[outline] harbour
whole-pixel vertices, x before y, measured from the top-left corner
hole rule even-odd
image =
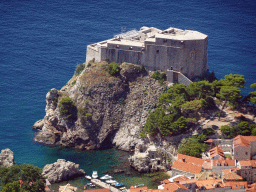
[[[102,188],[105,188],[110,189],[111,192],[120,192],[122,191],[117,188],[112,186],[111,185],[104,182],[98,179],[92,179],[91,182],[96,185]]]

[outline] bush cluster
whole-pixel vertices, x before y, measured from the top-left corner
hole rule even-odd
[[[112,76],[117,76],[118,75],[120,71],[120,67],[117,63],[113,62],[109,64],[107,68],[108,73]]]
[[[256,134],[256,125],[254,124],[249,124],[249,122],[247,121],[241,121],[238,125],[234,126],[225,125],[221,126],[221,131],[225,136],[227,138],[232,138],[237,136],[238,135],[243,135],[248,136],[252,135],[255,136]]]
[[[163,84],[163,83],[166,79],[166,73],[162,72],[164,73],[160,73],[159,71],[156,71],[156,73],[155,71],[151,77],[154,79],[159,80],[157,81],[161,84]]]
[[[60,113],[64,118],[65,119],[72,120],[76,120],[77,118],[77,109],[74,102],[72,100],[68,95],[67,97],[63,98],[60,102],[58,106],[60,107]]]
[[[78,64],[75,70],[75,75],[77,76],[84,70],[85,66],[85,64],[80,64],[79,66]]]

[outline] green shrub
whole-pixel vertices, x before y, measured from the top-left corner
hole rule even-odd
[[[55,105],[57,105],[58,99],[58,97],[54,97],[53,100],[52,104]]]
[[[166,73],[161,73],[158,71],[154,72],[154,73],[151,77],[154,79],[159,80],[157,81],[161,84],[163,84],[163,83],[166,79]]]
[[[208,128],[203,130],[203,134],[208,136],[213,135],[214,131],[212,128]]]
[[[90,113],[86,113],[87,118],[88,117],[91,117],[93,115]]]
[[[118,75],[120,71],[120,67],[117,63],[113,62],[109,64],[107,68],[107,70],[111,76],[117,76]]]
[[[145,132],[143,131],[139,133],[139,137],[141,137],[142,138],[147,136]]]
[[[76,77],[77,76],[84,70],[85,66],[85,64],[79,64],[81,65],[77,65],[75,72]]]
[[[72,86],[75,85],[76,81],[75,79],[72,83]]]
[[[226,135],[229,136],[231,135],[231,129],[229,125],[225,125],[221,126],[221,132]]]
[[[67,97],[63,98],[60,102],[59,105],[60,109],[60,113],[64,118],[65,119],[69,119],[67,120],[75,119],[76,121],[77,115],[77,110],[75,104],[68,95]]]

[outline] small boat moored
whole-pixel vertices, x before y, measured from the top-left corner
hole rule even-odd
[[[115,185],[116,187],[120,187],[124,185],[123,183],[116,183]]]
[[[92,179],[93,177],[94,179],[98,178],[98,172],[97,171],[93,171],[92,175]]]
[[[87,175],[86,174],[85,178],[91,180],[93,178],[91,176]]]
[[[107,174],[101,177],[100,178],[100,179],[105,180],[113,179],[111,178],[113,177]]]
[[[106,183],[110,184],[117,183],[119,183],[115,180],[106,180]]]

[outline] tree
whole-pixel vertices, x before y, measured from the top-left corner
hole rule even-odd
[[[77,109],[74,102],[72,100],[68,95],[67,97],[63,98],[60,102],[58,106],[60,107],[60,113],[63,117],[64,115],[64,119],[69,119],[69,120],[73,119],[76,120],[77,118]]]
[[[222,80],[224,85],[227,86],[232,86],[237,87],[244,88],[244,85],[246,81],[245,80],[243,75],[235,74],[228,74],[230,75],[225,75],[225,78]]]
[[[222,86],[220,90],[219,94],[216,95],[221,98],[223,101],[224,99],[224,103],[221,110],[223,110],[226,105],[226,103],[229,101],[232,105],[233,103],[234,105],[241,96],[240,95],[240,91],[237,87],[229,86]],[[220,119],[220,116],[219,117]]]
[[[214,90],[212,85],[209,81],[203,80],[205,81],[194,82],[189,85],[189,89],[190,95],[193,99],[193,97],[196,98],[200,99],[202,98],[206,98],[206,96],[209,96],[214,95]]]
[[[250,100],[249,98],[250,101],[253,105],[253,115],[254,113],[253,117],[253,121],[256,115],[255,112],[255,108],[254,110],[256,102],[256,83],[254,83],[249,86],[255,90],[255,91],[249,93],[249,96]]]
[[[229,125],[225,125],[221,126],[221,132],[224,134],[228,136],[226,137],[230,137],[231,133],[231,129]]]
[[[23,165],[14,165],[8,168],[4,167],[0,167],[0,177],[2,189],[6,191],[17,191],[17,184],[21,185],[21,187],[19,187],[19,191],[41,192],[45,192],[44,186],[45,178],[40,174],[42,174],[42,170],[35,166],[26,164],[21,164]]]
[[[237,125],[240,130],[241,130],[241,134],[243,135],[247,135],[247,136],[251,135],[251,131],[249,125],[250,124],[246,121],[242,121]]]
[[[19,181],[15,181],[11,183],[8,183],[3,187],[1,191],[4,192],[20,192],[20,182]]]

